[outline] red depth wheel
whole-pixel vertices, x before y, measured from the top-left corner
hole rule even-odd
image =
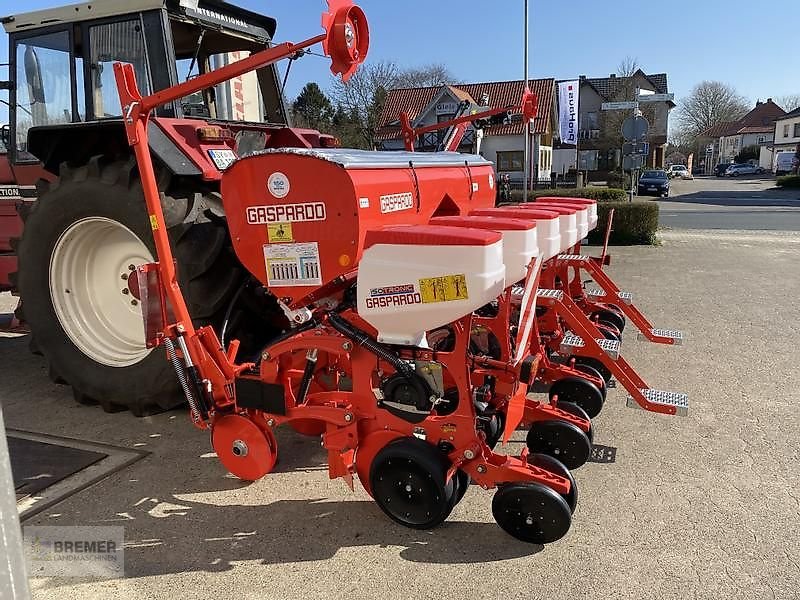
[[[271,471],[277,461],[277,443],[271,430],[261,428],[249,418],[238,415],[226,415],[214,421],[212,428],[212,445],[220,461],[226,469],[238,478],[249,481],[256,481]]]
[[[366,16],[361,8],[352,4],[352,0],[328,0],[329,11],[322,14],[322,25],[328,35],[323,42],[323,51],[332,59],[331,70],[334,75],[341,74],[342,80],[347,81],[366,58],[369,46],[369,31]]]

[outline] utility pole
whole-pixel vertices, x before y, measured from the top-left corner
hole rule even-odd
[[[528,186],[530,171],[530,126],[526,123],[524,126],[524,157],[523,194],[523,201],[527,201]],[[524,0],[524,88],[527,89],[529,82],[528,78],[529,66],[529,0]]]

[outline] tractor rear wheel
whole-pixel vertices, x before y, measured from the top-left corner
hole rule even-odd
[[[174,372],[160,351],[152,351],[145,346],[141,307],[128,288],[127,280],[137,265],[154,261],[155,249],[135,161],[109,162],[95,156],[89,164],[74,169],[63,165],[57,182],[40,190],[40,195],[26,219],[18,250],[19,263],[18,284],[24,304],[24,314],[36,345],[48,362],[52,379],[72,386],[76,400],[85,404],[99,403],[108,413],[127,408],[139,416],[182,403]],[[228,249],[225,225],[209,222],[184,224],[190,201],[164,196],[162,202],[182,285],[190,312],[198,322],[211,322],[219,315],[243,278]]]

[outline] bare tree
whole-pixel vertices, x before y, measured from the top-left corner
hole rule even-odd
[[[395,86],[399,73],[397,65],[389,60],[363,64],[346,83],[338,78],[334,79],[331,91],[331,95],[335,103],[343,108],[346,113],[357,117],[356,129],[360,135],[361,146],[372,150],[375,146],[375,132],[385,100],[387,91]]]
[[[622,59],[617,68],[617,75],[621,77],[630,77],[636,73],[640,68],[637,58],[629,55]]]
[[[749,104],[746,98],[742,96],[730,85],[716,81],[704,81],[694,87],[691,93],[686,97],[680,100],[677,115],[677,129],[682,140],[697,140],[704,131],[713,126],[726,121],[734,121],[742,117],[749,109]]]
[[[425,66],[408,68],[400,72],[395,83],[395,87],[405,88],[410,87],[434,87],[451,84],[455,82],[455,78],[445,65],[438,63],[434,63]]]
[[[774,101],[787,112],[800,108],[800,94],[791,94],[789,95],[781,96]]]

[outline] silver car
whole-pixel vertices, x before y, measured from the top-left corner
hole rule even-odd
[[[743,175],[762,174],[766,171],[762,167],[748,164],[731,164],[725,172],[725,176],[736,177]]]

